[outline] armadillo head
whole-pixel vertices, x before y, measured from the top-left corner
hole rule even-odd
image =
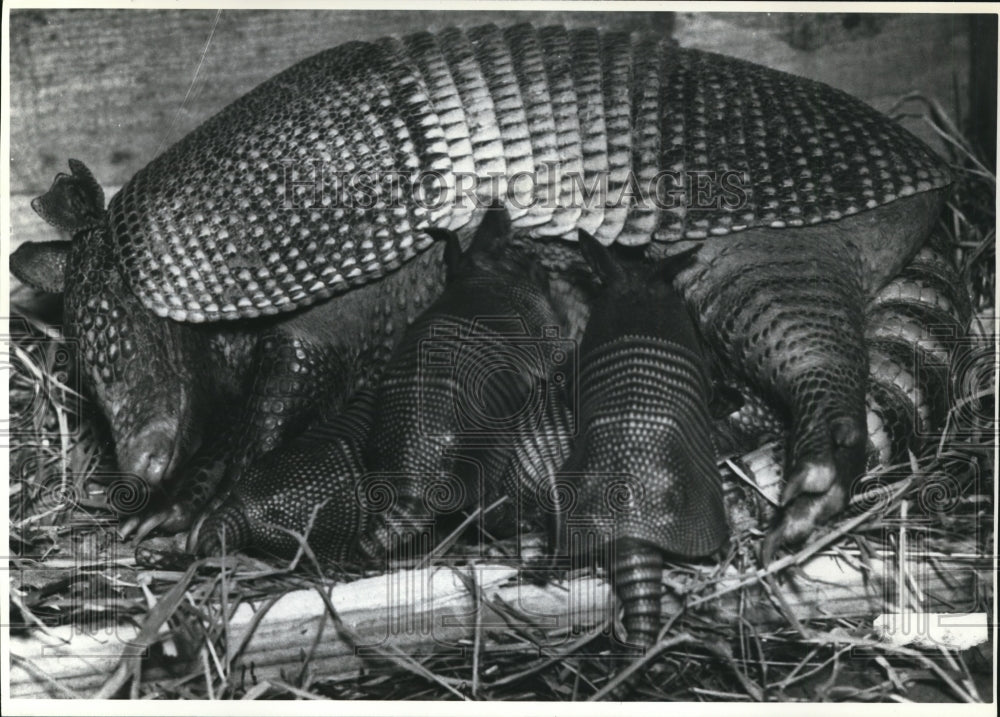
[[[119,468],[154,485],[164,480],[196,448],[203,406],[196,405],[196,388],[202,379],[191,357],[201,355],[192,344],[198,340],[191,329],[156,317],[144,308],[126,285],[111,254],[110,238],[103,211],[103,192],[80,162],[71,161],[73,176],[59,174],[50,191],[33,202],[34,209],[51,224],[74,235],[71,241],[23,244],[11,257],[11,269],[22,281],[43,291],[64,293],[65,336],[75,345],[76,359],[83,383],[107,420],[115,445]]]
[[[599,346],[625,335],[647,336],[668,339],[696,351],[700,351],[700,342],[691,316],[682,296],[673,286],[673,277],[686,266],[691,257],[690,252],[658,261],[646,261],[642,255],[642,248],[620,248],[617,255],[584,232],[580,232],[580,248],[590,266],[600,281],[602,287],[597,299],[593,302],[581,349],[586,354],[587,346]],[[634,250],[638,253],[633,256],[627,255]]]
[[[542,296],[549,292],[548,274],[538,261],[536,255],[531,251],[512,243],[511,238],[513,231],[510,218],[506,209],[499,205],[494,205],[487,210],[471,241],[469,249],[463,253],[456,235],[451,232],[432,229],[428,231],[429,235],[447,240],[445,259],[448,269],[449,288],[459,282],[467,287],[469,283],[509,288],[512,281],[532,287]],[[496,303],[503,306],[509,296],[505,289]]]

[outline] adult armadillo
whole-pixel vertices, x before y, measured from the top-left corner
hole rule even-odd
[[[490,177],[512,212],[514,226],[538,238],[574,239],[580,227],[607,244],[646,245],[653,254],[670,254],[700,242],[698,261],[677,279],[710,347],[742,379],[789,410],[793,427],[789,442],[787,512],[775,535],[794,541],[842,505],[842,486],[864,464],[864,305],[915,252],[937,216],[949,173],[923,144],[868,106],[830,87],[718,55],[680,48],[658,36],[519,25],[501,30],[493,26],[345,44],[303,60],[236,101],[143,168],[111,201],[103,221],[76,236],[71,247],[21,247],[11,265],[25,278],[61,264],[51,256],[66,251],[67,321],[80,340],[88,375],[113,430],[121,466],[155,482],[178,472],[192,454],[220,391],[245,403],[236,455],[266,451],[303,421],[321,384],[343,397],[374,368],[404,322],[440,286],[441,253],[425,229],[442,226],[470,234],[480,217],[465,180]],[[125,351],[121,329],[136,335]]]
[[[463,255],[456,234],[446,236],[447,287],[441,296],[407,329],[375,391],[363,391],[346,412],[321,423],[250,465],[223,505],[199,529],[194,551],[203,555],[252,546],[289,558],[299,547],[295,533],[309,533],[309,545],[321,560],[371,563],[384,560],[391,549],[429,549],[430,545],[392,545],[402,524],[425,518],[424,535],[409,536],[409,540],[427,539],[438,514],[482,508],[505,496],[509,507],[486,521],[491,533],[513,533],[522,519],[543,522],[555,532],[559,515],[545,514],[545,507],[558,505],[554,490],[547,490],[567,453],[572,426],[565,386],[572,362],[572,343],[559,339],[560,321],[549,300],[546,275],[529,250],[512,246],[506,211],[490,211]],[[560,431],[538,433],[542,424]],[[555,411],[559,422],[553,421],[546,411]]]
[[[721,474],[716,467],[709,402],[710,377],[694,323],[682,298],[670,283],[686,257],[631,265],[616,258],[595,239],[581,233],[581,246],[606,288],[595,301],[580,348],[580,432],[562,474],[577,477],[579,495],[574,515],[604,519],[603,549],[611,561],[613,581],[624,610],[623,623],[630,641],[644,647],[654,643],[660,628],[663,552],[688,558],[705,556],[719,549],[728,535]],[[655,312],[645,310],[650,304],[659,307]]]
[[[322,403],[335,408],[354,390],[371,384],[408,323],[440,293],[444,281],[443,244],[431,248],[415,260],[412,271],[397,273],[332,302],[281,320],[265,319],[202,326],[158,318],[143,307],[123,279],[116,263],[99,185],[81,162],[70,160],[72,175],[59,174],[50,190],[32,205],[51,224],[73,234],[73,241],[22,245],[11,257],[11,270],[26,283],[45,291],[65,291],[65,330],[78,346],[85,383],[108,419],[120,468],[157,487],[179,472],[188,472],[189,481],[172,483],[179,507],[161,509],[148,519],[143,533],[165,520],[176,530],[184,529],[211,495],[223,472],[215,469],[222,462],[233,475],[306,426]]]

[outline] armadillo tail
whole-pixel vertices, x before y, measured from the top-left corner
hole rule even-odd
[[[650,647],[655,643],[662,625],[661,613],[663,556],[661,551],[651,544],[631,539],[622,539],[617,542],[614,566],[614,582],[617,594],[624,610],[623,621],[628,643],[642,647]]]
[[[201,526],[195,538],[195,547],[193,552],[200,557],[209,557],[232,553],[248,547],[252,541],[252,531],[241,502],[237,499],[231,498],[210,515]]]
[[[929,241],[895,279],[880,291],[868,306],[866,339],[869,349],[870,366],[868,400],[869,446],[869,463],[887,464],[905,458],[907,449],[919,452],[924,438],[935,435],[944,423],[954,397],[948,387],[955,347],[961,345],[971,314],[969,300],[961,280],[948,259]]]

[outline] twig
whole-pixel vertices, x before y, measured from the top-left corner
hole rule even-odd
[[[689,633],[683,633],[668,640],[661,641],[648,650],[641,660],[637,660],[621,671],[596,693],[590,697],[588,701],[601,701],[629,679],[649,661],[663,652],[679,645],[697,642]]]
[[[10,656],[11,661],[29,672],[35,677],[43,680],[52,686],[65,697],[81,699],[86,697],[78,693],[67,687],[54,678],[45,671],[36,666],[31,660],[12,653]]]
[[[171,616],[183,599],[185,591],[202,563],[202,561],[195,561],[185,572],[181,578],[148,614],[141,629],[134,642],[126,647],[115,671],[93,697],[97,699],[108,699],[114,696],[130,677],[138,674],[141,664],[141,655],[156,639],[161,625]]]

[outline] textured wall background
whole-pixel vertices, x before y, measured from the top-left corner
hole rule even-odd
[[[29,208],[30,199],[46,190],[57,171],[67,171],[67,157],[84,160],[110,194],[158,153],[228,103],[274,73],[307,56],[344,41],[443,26],[526,21],[625,28],[655,28],[675,36],[681,45],[723,52],[824,81],[858,96],[884,111],[909,92],[918,91],[941,102],[956,117],[968,112],[969,19],[962,16],[904,15],[873,16],[730,13],[628,13],[381,11],[280,11],[14,10],[10,14],[12,243],[54,238],[50,229]],[[926,138],[934,138],[918,120],[907,125]]]

